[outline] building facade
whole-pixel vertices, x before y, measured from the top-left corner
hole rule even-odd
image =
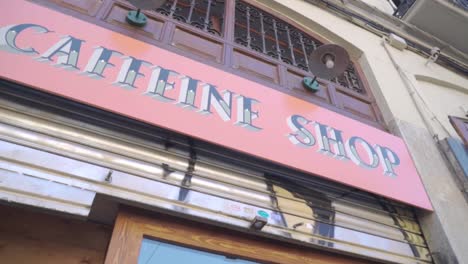
[[[142,10],[147,24],[138,27],[128,22],[127,15],[136,8],[125,0],[52,0],[22,1],[0,2],[4,15],[0,20],[0,201],[0,258],[9,263],[209,263],[468,263],[468,211],[466,186],[468,174],[468,53],[464,44],[468,16],[464,2],[427,1],[249,0],[169,0],[153,10]],[[311,91],[303,78],[312,77],[310,54],[327,44],[337,44],[345,49],[351,58],[342,74],[329,80],[318,77],[319,91]],[[429,18],[441,16],[436,27]]]

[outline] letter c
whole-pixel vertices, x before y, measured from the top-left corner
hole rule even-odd
[[[42,26],[34,24],[19,24],[15,25],[11,25],[0,28],[0,50],[4,50],[11,53],[29,54],[32,55],[39,53],[32,47],[27,47],[21,48],[17,46],[16,40],[19,34],[26,29],[30,28],[34,30],[38,33],[46,33],[50,32],[48,29]]]

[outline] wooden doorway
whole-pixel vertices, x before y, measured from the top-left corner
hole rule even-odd
[[[123,209],[118,214],[106,259],[105,264],[127,264],[138,263],[142,242],[148,239],[170,244],[225,256],[230,259],[238,259],[260,263],[295,264],[358,264],[373,263],[368,261],[340,255],[269,239],[226,229],[188,220],[160,214],[146,214],[130,209]],[[150,264],[159,263],[155,261]]]

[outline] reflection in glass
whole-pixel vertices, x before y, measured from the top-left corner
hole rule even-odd
[[[145,238],[143,239],[139,257],[138,264],[170,264],[174,263],[207,264],[254,264],[257,262],[253,262],[239,259],[227,258],[227,256],[215,254],[193,249],[187,248]]]

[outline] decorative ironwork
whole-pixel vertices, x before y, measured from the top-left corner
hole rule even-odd
[[[464,11],[468,11],[468,0],[451,0],[452,3],[460,8],[466,10]]]
[[[400,0],[398,4],[397,3],[397,8],[394,13],[393,15],[399,18],[402,18],[407,12],[413,4],[414,4],[415,0]]]
[[[155,10],[157,12],[168,17],[193,26],[204,31],[215,35],[222,36],[223,34],[223,29],[225,6],[224,0],[168,0],[163,6]]]
[[[315,39],[291,25],[240,0],[236,0],[235,25],[235,42],[255,51],[259,52],[306,71],[309,71],[308,58],[309,54],[323,43]],[[362,87],[361,82],[355,70],[354,66],[351,63],[345,73],[331,81],[336,83],[364,95],[365,91]]]
[[[396,1],[393,1],[396,3],[397,7],[393,15],[399,18],[403,18],[410,8],[412,7],[416,0],[400,0]],[[468,0],[449,0],[446,2],[451,2],[454,6],[463,10],[468,11]]]
[[[358,75],[355,70],[355,69],[352,64],[350,64],[343,74],[342,74],[334,79],[333,81],[356,92],[363,94],[365,91],[360,84],[360,80]]]

